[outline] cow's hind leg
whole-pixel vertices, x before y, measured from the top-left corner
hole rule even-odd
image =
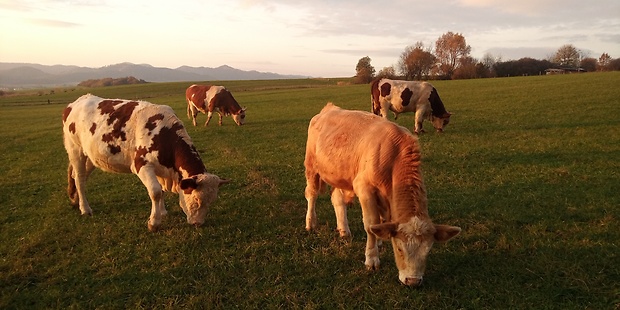
[[[76,185],[76,181],[74,175],[74,171],[73,166],[69,162],[67,175],[68,177],[68,182],[67,193],[70,200],[70,204],[74,207],[79,207],[79,196]],[[86,164],[86,180],[95,168],[91,161],[87,159]]]
[[[68,169],[68,191],[69,197],[72,201],[72,204],[75,204],[74,200],[78,201],[79,208],[82,215],[92,215],[92,210],[89,205],[87,198],[86,200],[85,190],[87,178],[94,168],[89,159],[78,150],[75,153],[69,154],[70,167]]]
[[[188,105],[187,109],[188,117],[189,118],[191,119],[194,126],[196,126],[196,119],[197,115],[199,112],[189,100],[188,101]]]
[[[219,119],[218,124],[220,126],[222,126],[223,117],[222,113],[218,112]]]
[[[315,207],[317,198],[320,191],[321,183],[322,182],[318,174],[310,173],[306,172],[306,180],[305,197],[307,201],[306,228],[309,231],[315,229],[317,225],[317,219]]]
[[[334,188],[332,192],[331,199],[335,212],[337,221],[337,228],[342,239],[343,238],[349,240],[352,238],[348,223],[347,214],[347,205],[351,202],[353,197],[352,193],[343,191],[344,190]]]

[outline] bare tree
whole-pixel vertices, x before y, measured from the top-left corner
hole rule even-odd
[[[460,64],[461,58],[469,57],[471,50],[471,46],[467,45],[464,36],[458,33],[449,32],[442,35],[435,43],[435,53],[439,66],[439,73],[447,78],[451,78],[454,72]]]
[[[371,58],[367,56],[361,58],[358,62],[356,67],[356,71],[355,82],[360,84],[369,83],[374,78],[375,70],[371,63]]]
[[[581,52],[571,44],[566,44],[559,48],[553,58],[553,62],[560,66],[577,68],[579,64],[581,59]]]
[[[431,53],[430,48],[426,49],[425,50],[423,42],[416,42],[415,46],[408,46],[401,55],[399,62],[399,68],[402,75],[408,80],[416,79],[421,81],[424,77],[429,75],[431,70],[434,65],[436,60],[435,56]]]

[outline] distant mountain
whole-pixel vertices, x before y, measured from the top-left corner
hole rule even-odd
[[[156,67],[146,64],[122,63],[96,68],[62,65],[47,66],[38,64],[20,63],[0,63],[0,87],[36,87],[70,85],[76,85],[80,82],[91,79],[114,78],[119,78],[131,76],[150,82],[204,81],[209,80],[260,80],[306,78],[308,76],[288,75],[282,75],[269,72],[245,71],[225,65],[215,68],[182,66],[175,69]]]

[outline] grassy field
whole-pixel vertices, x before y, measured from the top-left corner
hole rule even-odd
[[[168,309],[191,308],[379,309],[386,308],[463,309],[620,309],[620,72],[556,76],[542,76],[476,80],[438,81],[434,83],[448,110],[454,114],[445,134],[428,133],[420,137],[430,213],[434,222],[460,226],[464,232],[447,244],[436,244],[430,254],[423,288],[412,289],[399,284],[391,246],[381,247],[382,270],[367,272],[363,266],[365,237],[359,204],[348,210],[353,239],[349,244],[339,240],[329,196],[322,197],[317,208],[320,229],[306,233],[303,162],[307,124],[328,100],[348,109],[370,110],[369,85],[348,85],[341,80],[237,81],[223,82],[247,110],[247,126],[237,127],[229,116],[223,126],[193,127],[185,112],[184,90],[190,83],[152,84],[94,89],[54,89],[0,97],[0,176],[0,309]],[[65,105],[88,91],[103,97],[141,99],[172,106],[185,124],[209,171],[234,181],[221,189],[219,199],[211,208],[205,225],[199,229],[187,225],[175,194],[166,198],[169,213],[160,232],[152,233],[146,229],[151,203],[137,176],[94,172],[87,186],[93,217],[83,217],[71,207],[65,193],[67,157],[62,144],[61,112]],[[412,130],[414,115],[404,114],[397,121]],[[207,118],[201,114],[198,119],[201,125]]]

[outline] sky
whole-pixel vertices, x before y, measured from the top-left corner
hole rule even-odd
[[[503,61],[523,58],[548,59],[563,45],[571,44],[588,57],[599,58],[603,52],[620,59],[620,0],[585,0],[388,0],[382,1],[344,0],[179,0],[170,1],[148,0],[0,0],[0,62],[76,65],[86,67],[98,67],[125,62],[171,68],[187,65],[194,67],[214,67],[228,65],[238,69],[321,77],[343,77],[355,75],[355,66],[362,57],[369,56],[376,71],[396,64],[405,48],[421,41],[426,47],[433,47],[438,38],[448,32],[461,33],[471,48],[471,56],[480,59],[488,54]]]

